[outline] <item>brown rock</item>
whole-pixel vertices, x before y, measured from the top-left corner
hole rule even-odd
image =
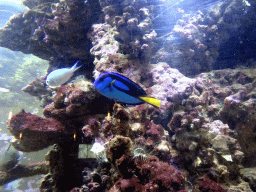
[[[65,126],[58,121],[52,118],[43,118],[36,115],[30,113],[26,113],[23,109],[21,112],[13,116],[8,122],[8,127],[10,131],[14,136],[17,140],[14,143],[14,147],[19,150],[28,152],[41,150],[53,144],[57,143],[66,136],[65,130]]]

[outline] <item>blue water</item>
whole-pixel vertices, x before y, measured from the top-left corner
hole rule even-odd
[[[28,111],[33,111],[37,112],[37,114],[42,116],[42,109],[37,99],[21,91],[21,89],[29,83],[35,78],[45,74],[45,71],[48,66],[47,63],[45,66],[35,73],[34,69],[31,71],[25,71],[24,73],[25,77],[27,72],[28,78],[21,77],[15,81],[15,74],[18,78],[22,73],[22,66],[24,65],[24,61],[38,62],[39,58],[24,54],[18,51],[12,51],[6,48],[0,47],[0,87],[3,88],[9,89],[9,92],[0,92],[0,106],[1,104],[0,113],[0,142],[8,145],[11,135],[7,128],[6,122],[10,111],[14,114],[19,112],[23,108]],[[37,175],[37,176],[19,179],[2,186],[0,186],[0,191],[7,192],[37,192],[40,190],[38,188],[43,177],[43,175]],[[28,9],[28,8],[19,4],[12,2],[4,1],[0,1],[0,28],[4,27],[9,20],[11,16],[15,14]],[[50,150],[48,149],[39,152],[29,153],[24,153],[20,160],[20,164],[24,164],[36,162],[45,160],[45,154]]]

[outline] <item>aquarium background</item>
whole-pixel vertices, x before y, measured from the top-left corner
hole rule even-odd
[[[135,147],[121,148],[128,154],[130,148],[136,162],[140,159],[148,158],[150,162],[161,160],[158,166],[169,171],[177,170],[177,178],[171,178],[168,182],[172,182],[183,187],[166,186],[162,183],[166,191],[206,191],[211,189],[208,184],[218,191],[231,191],[237,189],[241,191],[256,191],[255,180],[249,178],[254,170],[244,170],[255,166],[255,158],[253,146],[255,146],[255,127],[249,125],[255,124],[255,61],[256,45],[255,36],[256,30],[255,1],[235,0],[218,1],[208,0],[202,1],[190,0],[110,1],[75,1],[69,0],[61,1],[32,1],[25,1],[24,5],[19,1],[0,1],[0,29],[11,25],[12,35],[8,36],[5,30],[0,31],[0,139],[0,148],[6,147],[13,136],[8,129],[7,124],[9,113],[18,114],[21,110],[43,118],[54,118],[61,121],[66,118],[74,119],[74,113],[86,117],[70,126],[83,128],[81,133],[68,130],[72,140],[81,144],[79,158],[96,158],[97,163],[106,161],[116,165],[114,152],[109,152],[113,144],[111,139],[131,145],[131,141],[114,137],[116,135],[129,136],[126,125],[131,127],[132,136]],[[111,71],[122,74],[138,83],[152,96],[162,100],[163,107],[158,111],[152,107],[119,107],[109,110],[105,103],[109,103],[113,107],[113,102],[97,95],[91,84],[85,82],[93,82],[101,73]],[[70,67],[79,60],[82,66],[68,82],[74,85],[74,90],[65,85],[60,92],[43,85],[44,89],[33,82],[45,81],[46,74],[59,68]],[[65,98],[76,102],[87,103],[82,99],[73,98],[66,96],[75,90],[79,87],[89,99],[96,97],[96,102],[101,102],[102,110],[94,106],[87,111],[86,104],[76,110],[72,108],[62,117],[62,112],[55,110],[62,107],[60,94],[66,94]],[[29,192],[38,191],[45,174],[29,177],[25,177],[0,186],[0,191],[24,191]],[[31,164],[45,161],[45,155],[53,149],[54,140],[49,139],[52,145],[34,152],[23,152],[18,164]],[[93,124],[86,116],[92,117],[105,126],[108,110],[112,113],[115,124],[120,130],[114,133],[104,133],[104,140],[96,140],[99,136],[91,130],[100,130],[97,122]],[[106,186],[113,191],[119,187],[119,191],[125,191],[124,176],[127,172],[117,165],[120,175],[111,174],[113,186]],[[107,139],[108,143],[107,155],[90,150],[95,143],[101,147]],[[152,128],[141,132],[144,117],[135,117],[136,110],[155,123],[145,126]],[[136,140],[134,134],[145,134],[146,140]],[[90,175],[93,170],[85,170],[80,174]],[[129,182],[135,187],[137,180],[132,178]],[[140,191],[140,186],[132,188],[132,191]],[[66,136],[60,135],[61,144]],[[107,185],[102,178],[101,187]],[[72,186],[76,191],[82,186]],[[157,156],[158,160],[150,157],[151,154]],[[5,151],[0,149],[0,155],[4,155]],[[222,146],[217,145],[222,141],[226,141]],[[165,176],[154,182],[165,180]],[[22,16],[17,15],[24,12],[28,13]],[[36,89],[28,89],[29,84]],[[119,121],[124,122],[124,126],[119,125]],[[124,163],[124,167],[134,166]],[[128,12],[133,16],[122,14]],[[82,126],[81,121],[88,122]],[[241,138],[238,134],[247,135]],[[250,140],[254,145],[249,147]],[[152,186],[142,186],[146,189]],[[14,23],[7,23],[10,19]],[[89,89],[93,94],[88,94]],[[162,162],[172,165],[168,166]],[[232,179],[237,181],[232,183]]]
[[[42,108],[38,99],[21,91],[21,89],[36,78],[45,74],[49,65],[48,62],[32,55],[22,53],[18,51],[12,51],[4,47],[0,47],[0,83],[0,87],[8,90],[8,92],[0,92],[0,98],[1,112],[0,119],[1,141],[0,145],[2,149],[7,145],[9,145],[9,140],[11,136],[10,132],[8,131],[6,123],[8,118],[9,112],[18,113],[22,109],[42,116]],[[5,185],[1,185],[0,190],[8,192],[15,191],[15,192],[22,191],[33,192],[39,191],[38,187],[44,175],[39,175],[37,176],[29,177],[16,180]],[[0,1],[0,28],[4,27],[9,20],[11,16],[27,9],[26,7],[21,5],[20,2]],[[41,161],[45,161],[45,155],[48,151],[47,149],[39,152],[26,153],[24,152],[21,157],[19,163],[24,164],[34,163]],[[4,155],[5,151],[1,149],[1,156]]]

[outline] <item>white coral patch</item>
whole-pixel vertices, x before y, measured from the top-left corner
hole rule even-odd
[[[104,143],[101,141],[95,141],[95,142],[92,147],[90,151],[91,151],[95,154],[98,155],[102,152],[105,151]]]

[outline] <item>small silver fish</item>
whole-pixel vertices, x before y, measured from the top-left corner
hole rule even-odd
[[[0,87],[0,92],[10,92],[10,90],[5,88]]]
[[[82,66],[77,67],[77,63],[80,61],[77,61],[72,67],[68,68],[64,68],[58,69],[53,71],[47,76],[46,83],[49,87],[57,87],[65,83],[71,78],[75,71],[79,69]]]

